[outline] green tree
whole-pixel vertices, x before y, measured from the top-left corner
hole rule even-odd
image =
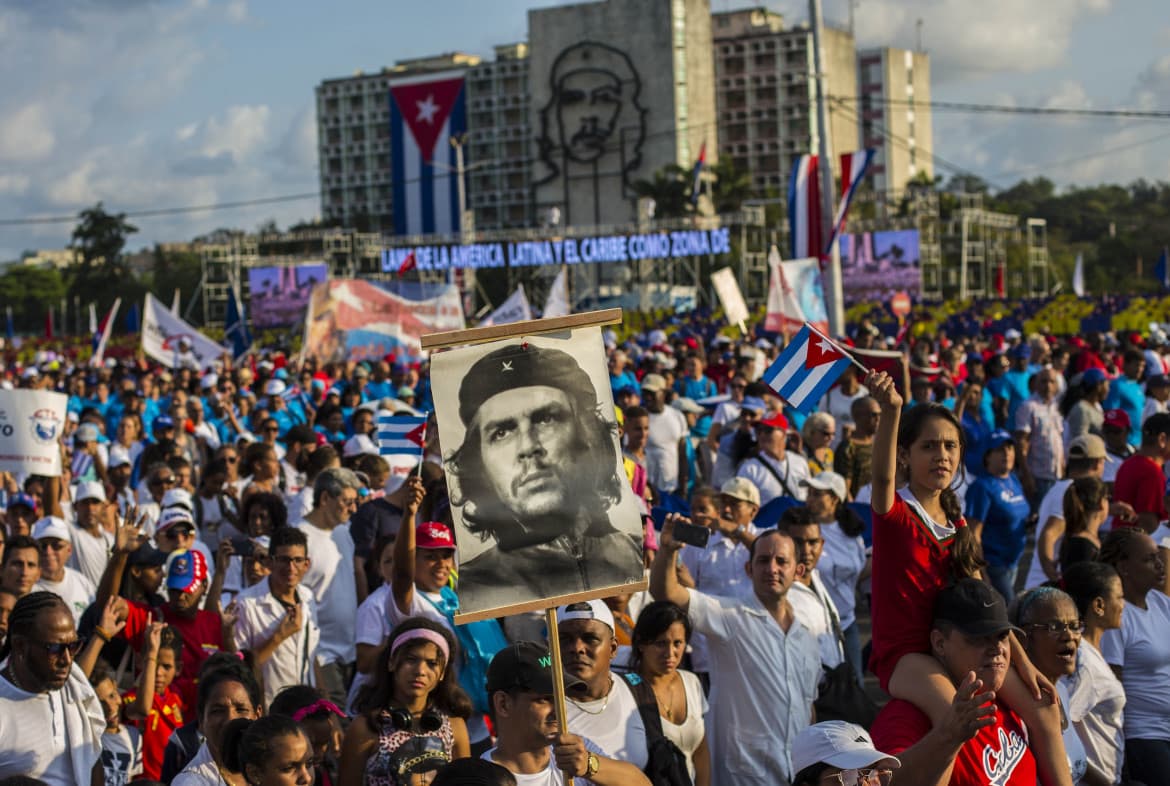
[[[744,202],[754,196],[754,191],[750,173],[736,166],[734,159],[729,156],[724,156],[708,168],[714,177],[711,192],[716,213],[729,213],[738,211]]]
[[[70,271],[69,293],[87,300],[106,301],[105,295],[115,292],[131,278],[131,273],[125,263],[123,252],[129,235],[138,232],[137,228],[127,221],[125,213],[112,214],[105,211],[100,201],[95,206],[82,211],[79,215],[79,221],[73,232],[70,246],[75,252],[75,262]]]
[[[61,272],[57,268],[12,265],[0,277],[0,302],[12,306],[15,326],[18,331],[36,332],[41,329],[46,311],[51,306],[56,307],[66,295],[67,287]]]
[[[690,211],[691,181],[690,172],[677,164],[670,164],[655,172],[651,180],[637,180],[632,185],[634,192],[640,197],[649,197],[655,201],[655,219],[677,218],[687,215]]]
[[[182,293],[184,306],[195,294],[202,278],[202,266],[199,254],[192,252],[182,252],[166,251],[157,244],[154,249],[154,263],[149,282],[149,289],[165,303],[170,303],[174,292],[177,288]],[[201,309],[195,309],[191,315],[197,319],[202,315]]]

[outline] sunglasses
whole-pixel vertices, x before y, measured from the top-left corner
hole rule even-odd
[[[59,657],[68,652],[71,657],[76,656],[83,646],[83,642],[79,638],[69,642],[50,642],[34,641],[33,643],[44,650],[49,656]]]
[[[60,551],[66,547],[66,542],[62,540],[52,539],[38,543],[40,552],[45,552],[49,550]]]
[[[887,786],[892,782],[893,771],[889,769],[847,769],[835,774],[824,776],[822,782],[829,783],[835,782],[841,786]]]
[[[173,476],[166,478],[155,478],[150,481],[148,485],[155,486],[171,486],[177,484],[177,479]]]
[[[1067,632],[1077,634],[1082,634],[1087,626],[1083,621],[1078,620],[1069,622],[1065,621],[1052,621],[1040,623],[1034,623],[1026,624],[1022,627],[1037,632],[1045,632],[1054,637],[1058,637]]]

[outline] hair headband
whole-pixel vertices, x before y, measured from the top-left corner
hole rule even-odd
[[[445,660],[450,660],[449,644],[442,634],[427,628],[417,628],[402,633],[392,642],[390,650],[392,656],[401,646],[412,640],[423,640],[435,644],[443,655]]]
[[[320,699],[310,704],[295,711],[292,716],[292,720],[298,723],[307,717],[320,712],[329,712],[345,718],[345,714],[333,703],[326,699]]]

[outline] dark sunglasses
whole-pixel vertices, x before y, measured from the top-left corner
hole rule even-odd
[[[171,485],[175,485],[177,481],[176,477],[173,476],[168,478],[155,478],[150,480],[149,485],[154,486]]]
[[[51,642],[33,641],[35,645],[41,648],[48,654],[55,657],[60,657],[67,651],[71,657],[76,656],[84,644],[79,638],[69,642]]]

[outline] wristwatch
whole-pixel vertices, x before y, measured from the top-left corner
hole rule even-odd
[[[587,759],[587,769],[585,775],[586,778],[592,778],[598,772],[600,765],[600,759],[595,753],[589,752]]]

